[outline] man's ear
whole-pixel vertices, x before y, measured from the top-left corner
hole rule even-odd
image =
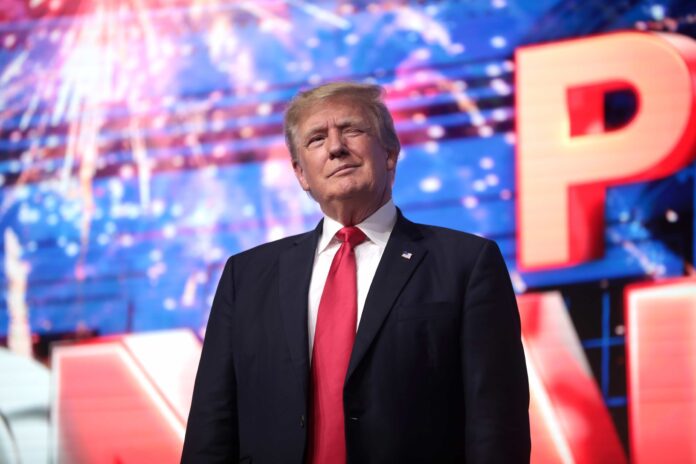
[[[399,153],[397,152],[393,152],[387,151],[387,170],[391,172],[395,172],[396,166],[398,159]]]
[[[298,160],[292,160],[292,164],[295,175],[302,189],[309,192],[310,188],[305,178],[303,169],[301,165]]]

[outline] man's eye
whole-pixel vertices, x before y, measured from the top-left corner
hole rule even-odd
[[[364,133],[364,130],[355,127],[351,127],[344,130],[344,133],[348,135],[356,135]]]
[[[318,135],[310,138],[307,142],[307,146],[316,146],[322,142],[324,138],[323,136]]]

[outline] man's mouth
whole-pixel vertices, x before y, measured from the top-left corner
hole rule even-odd
[[[354,164],[347,164],[339,167],[330,173],[329,177],[334,177],[332,176],[343,174],[341,173],[346,173],[353,169],[358,167],[360,165]]]

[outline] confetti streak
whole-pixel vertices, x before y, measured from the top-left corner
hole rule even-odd
[[[21,356],[32,357],[32,351],[31,334],[29,324],[29,310],[26,302],[27,276],[29,272],[29,265],[21,259],[22,248],[16,234],[12,229],[6,228],[4,232],[5,273],[8,284],[7,295],[7,304],[9,316],[8,339],[8,346],[11,351]]]
[[[319,7],[310,3],[296,0],[288,0],[287,3],[295,6],[314,18],[343,30],[348,30],[351,26],[351,22],[325,9]]]

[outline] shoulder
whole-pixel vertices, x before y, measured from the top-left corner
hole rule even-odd
[[[453,267],[461,267],[471,269],[480,264],[492,261],[499,265],[504,262],[499,247],[493,240],[470,233],[445,227],[410,222],[404,218],[404,226],[415,232],[415,234],[420,236],[419,242],[438,263],[444,263]]]
[[[299,262],[310,262],[313,258],[314,246],[316,236],[311,231],[262,244],[236,254],[228,258],[223,271],[222,279],[235,282],[234,287],[239,288],[245,287],[254,288],[265,285],[277,278],[280,267],[281,257],[293,250],[292,259],[293,263],[297,262],[297,266],[300,266]]]
[[[243,264],[265,262],[277,259],[277,257],[285,251],[292,248],[302,241],[312,239],[313,231],[302,233],[259,245],[231,256],[228,260],[237,263]]]
[[[494,241],[474,234],[445,227],[410,222],[410,224],[419,231],[426,243],[441,244],[459,249],[465,249],[469,251],[482,249],[489,246],[497,247]]]

